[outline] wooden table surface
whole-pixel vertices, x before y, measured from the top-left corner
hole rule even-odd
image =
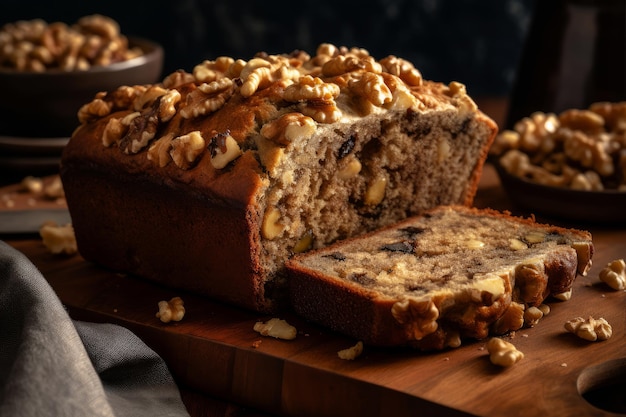
[[[183,399],[192,416],[258,415],[337,416],[353,415],[408,416],[502,416],[616,416],[626,412],[623,393],[626,383],[626,292],[612,290],[598,280],[598,272],[611,260],[626,257],[626,229],[588,225],[566,225],[591,230],[596,250],[593,267],[587,276],[577,278],[571,301],[551,303],[552,312],[535,327],[516,332],[510,340],[527,356],[513,368],[501,369],[490,364],[482,341],[468,342],[456,349],[426,354],[402,349],[378,349],[366,347],[363,355],[353,362],[337,358],[337,351],[353,345],[355,341],[306,322],[289,313],[282,315],[299,330],[295,341],[284,341],[261,337],[252,329],[255,322],[269,318],[208,301],[202,298],[158,286],[145,281],[112,273],[85,262],[80,256],[58,258],[48,253],[37,236],[0,236],[27,255],[46,277],[74,318],[115,323],[128,327],[164,358],[181,388]],[[613,325],[614,335],[608,341],[592,343],[583,341],[564,331],[563,323],[571,317],[605,317]],[[475,202],[476,206],[515,210],[509,203],[491,166],[486,166]],[[187,311],[184,321],[173,324],[161,324],[155,317],[157,302],[175,295],[183,297]],[[601,387],[605,397],[593,405],[581,396],[578,386]]]

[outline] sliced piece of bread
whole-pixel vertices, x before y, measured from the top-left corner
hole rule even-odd
[[[527,309],[540,306],[549,295],[564,300],[569,298],[575,276],[588,272],[593,252],[592,236],[588,232],[540,224],[531,219],[513,217],[509,213],[455,206],[444,206],[369,234],[339,242],[326,248],[294,256],[286,265],[290,275],[290,300],[296,312],[305,318],[372,345],[394,346],[407,345],[426,350],[459,346],[465,338],[481,339],[491,334],[502,334],[522,328]]]

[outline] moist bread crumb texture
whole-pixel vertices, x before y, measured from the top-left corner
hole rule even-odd
[[[291,299],[295,310],[304,317],[373,345],[407,345],[427,350],[459,346],[464,338],[480,339],[517,330],[525,325],[525,310],[539,306],[550,296],[557,298],[570,291],[577,274],[586,274],[591,265],[593,250],[591,235],[587,232],[539,224],[530,219],[515,218],[505,213],[461,207],[440,207],[426,213],[364,236],[346,240],[321,250],[299,255],[289,260]]]
[[[498,128],[493,121],[479,111],[461,83],[445,84],[424,80],[412,63],[392,55],[376,61],[366,50],[321,44],[313,57],[301,51],[283,55],[259,54],[248,61],[224,57],[201,63],[190,72],[180,70],[167,76],[160,85],[126,86],[99,94],[79,110],[80,124],[63,152],[61,172],[81,254],[88,260],[179,288],[192,290],[229,303],[264,312],[277,309],[277,301],[285,300],[287,286],[284,262],[294,254],[326,246],[334,242],[377,229],[442,204],[471,205],[485,158]]]

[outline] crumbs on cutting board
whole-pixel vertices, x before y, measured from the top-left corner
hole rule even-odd
[[[28,176],[23,178],[21,183],[2,188],[4,190],[0,196],[0,208],[20,210],[29,208],[62,207],[66,206],[65,196],[62,183],[59,175],[52,175],[54,176],[42,177]]]

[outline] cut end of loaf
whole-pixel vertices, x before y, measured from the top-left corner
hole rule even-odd
[[[337,124],[322,130],[305,142],[293,143],[285,149],[284,162],[273,170],[276,181],[269,187],[262,200],[265,210],[262,226],[263,245],[268,276],[280,275],[284,260],[294,254],[326,246],[334,242],[369,232],[440,205],[469,205],[473,200],[478,176],[482,167],[484,144],[490,140],[493,128],[474,114],[463,114],[451,109],[418,113],[410,109],[404,112],[389,113],[383,118],[373,115],[351,123]]]

